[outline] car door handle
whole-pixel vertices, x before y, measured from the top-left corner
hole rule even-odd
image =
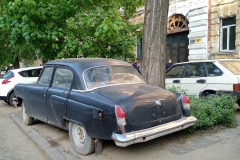
[[[180,80],[173,80],[173,83],[180,83]]]
[[[43,88],[44,92],[44,96],[45,98],[48,88],[47,87],[45,88]]]
[[[206,81],[207,80],[201,79],[199,80],[197,80],[196,83],[204,84]]]
[[[69,91],[65,91],[64,94],[64,95],[68,96],[66,95],[69,95],[70,92]]]

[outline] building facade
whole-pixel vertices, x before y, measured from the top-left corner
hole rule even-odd
[[[214,59],[223,59],[240,58],[240,0],[211,0],[211,25],[210,44],[211,58]]]
[[[210,59],[223,58],[237,58],[239,53],[240,47],[240,35],[239,31],[240,21],[239,10],[240,4],[240,0],[169,0],[169,9],[167,25],[167,40],[166,53],[167,57],[166,61],[171,58],[173,61],[173,63],[189,61],[193,61]],[[139,23],[143,22],[144,18],[144,7],[138,9],[134,17],[129,22],[135,23]],[[142,41],[140,37],[136,48],[136,52],[137,58],[141,59],[142,55],[141,53]]]

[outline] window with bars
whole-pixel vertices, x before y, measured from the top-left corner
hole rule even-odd
[[[221,49],[219,50],[224,51],[235,51],[235,47],[236,33],[236,16],[232,17],[230,17],[222,19],[221,20]]]

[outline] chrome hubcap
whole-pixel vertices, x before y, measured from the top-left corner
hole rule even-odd
[[[86,134],[85,129],[81,126],[77,124],[73,124],[72,131],[72,133],[73,139],[75,143],[78,147],[82,147],[84,144]]]

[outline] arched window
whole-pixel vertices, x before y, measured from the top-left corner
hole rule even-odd
[[[168,18],[167,25],[167,33],[169,34],[179,32],[185,31],[189,30],[188,25],[189,23],[186,17],[181,14],[175,14],[173,15]]]

